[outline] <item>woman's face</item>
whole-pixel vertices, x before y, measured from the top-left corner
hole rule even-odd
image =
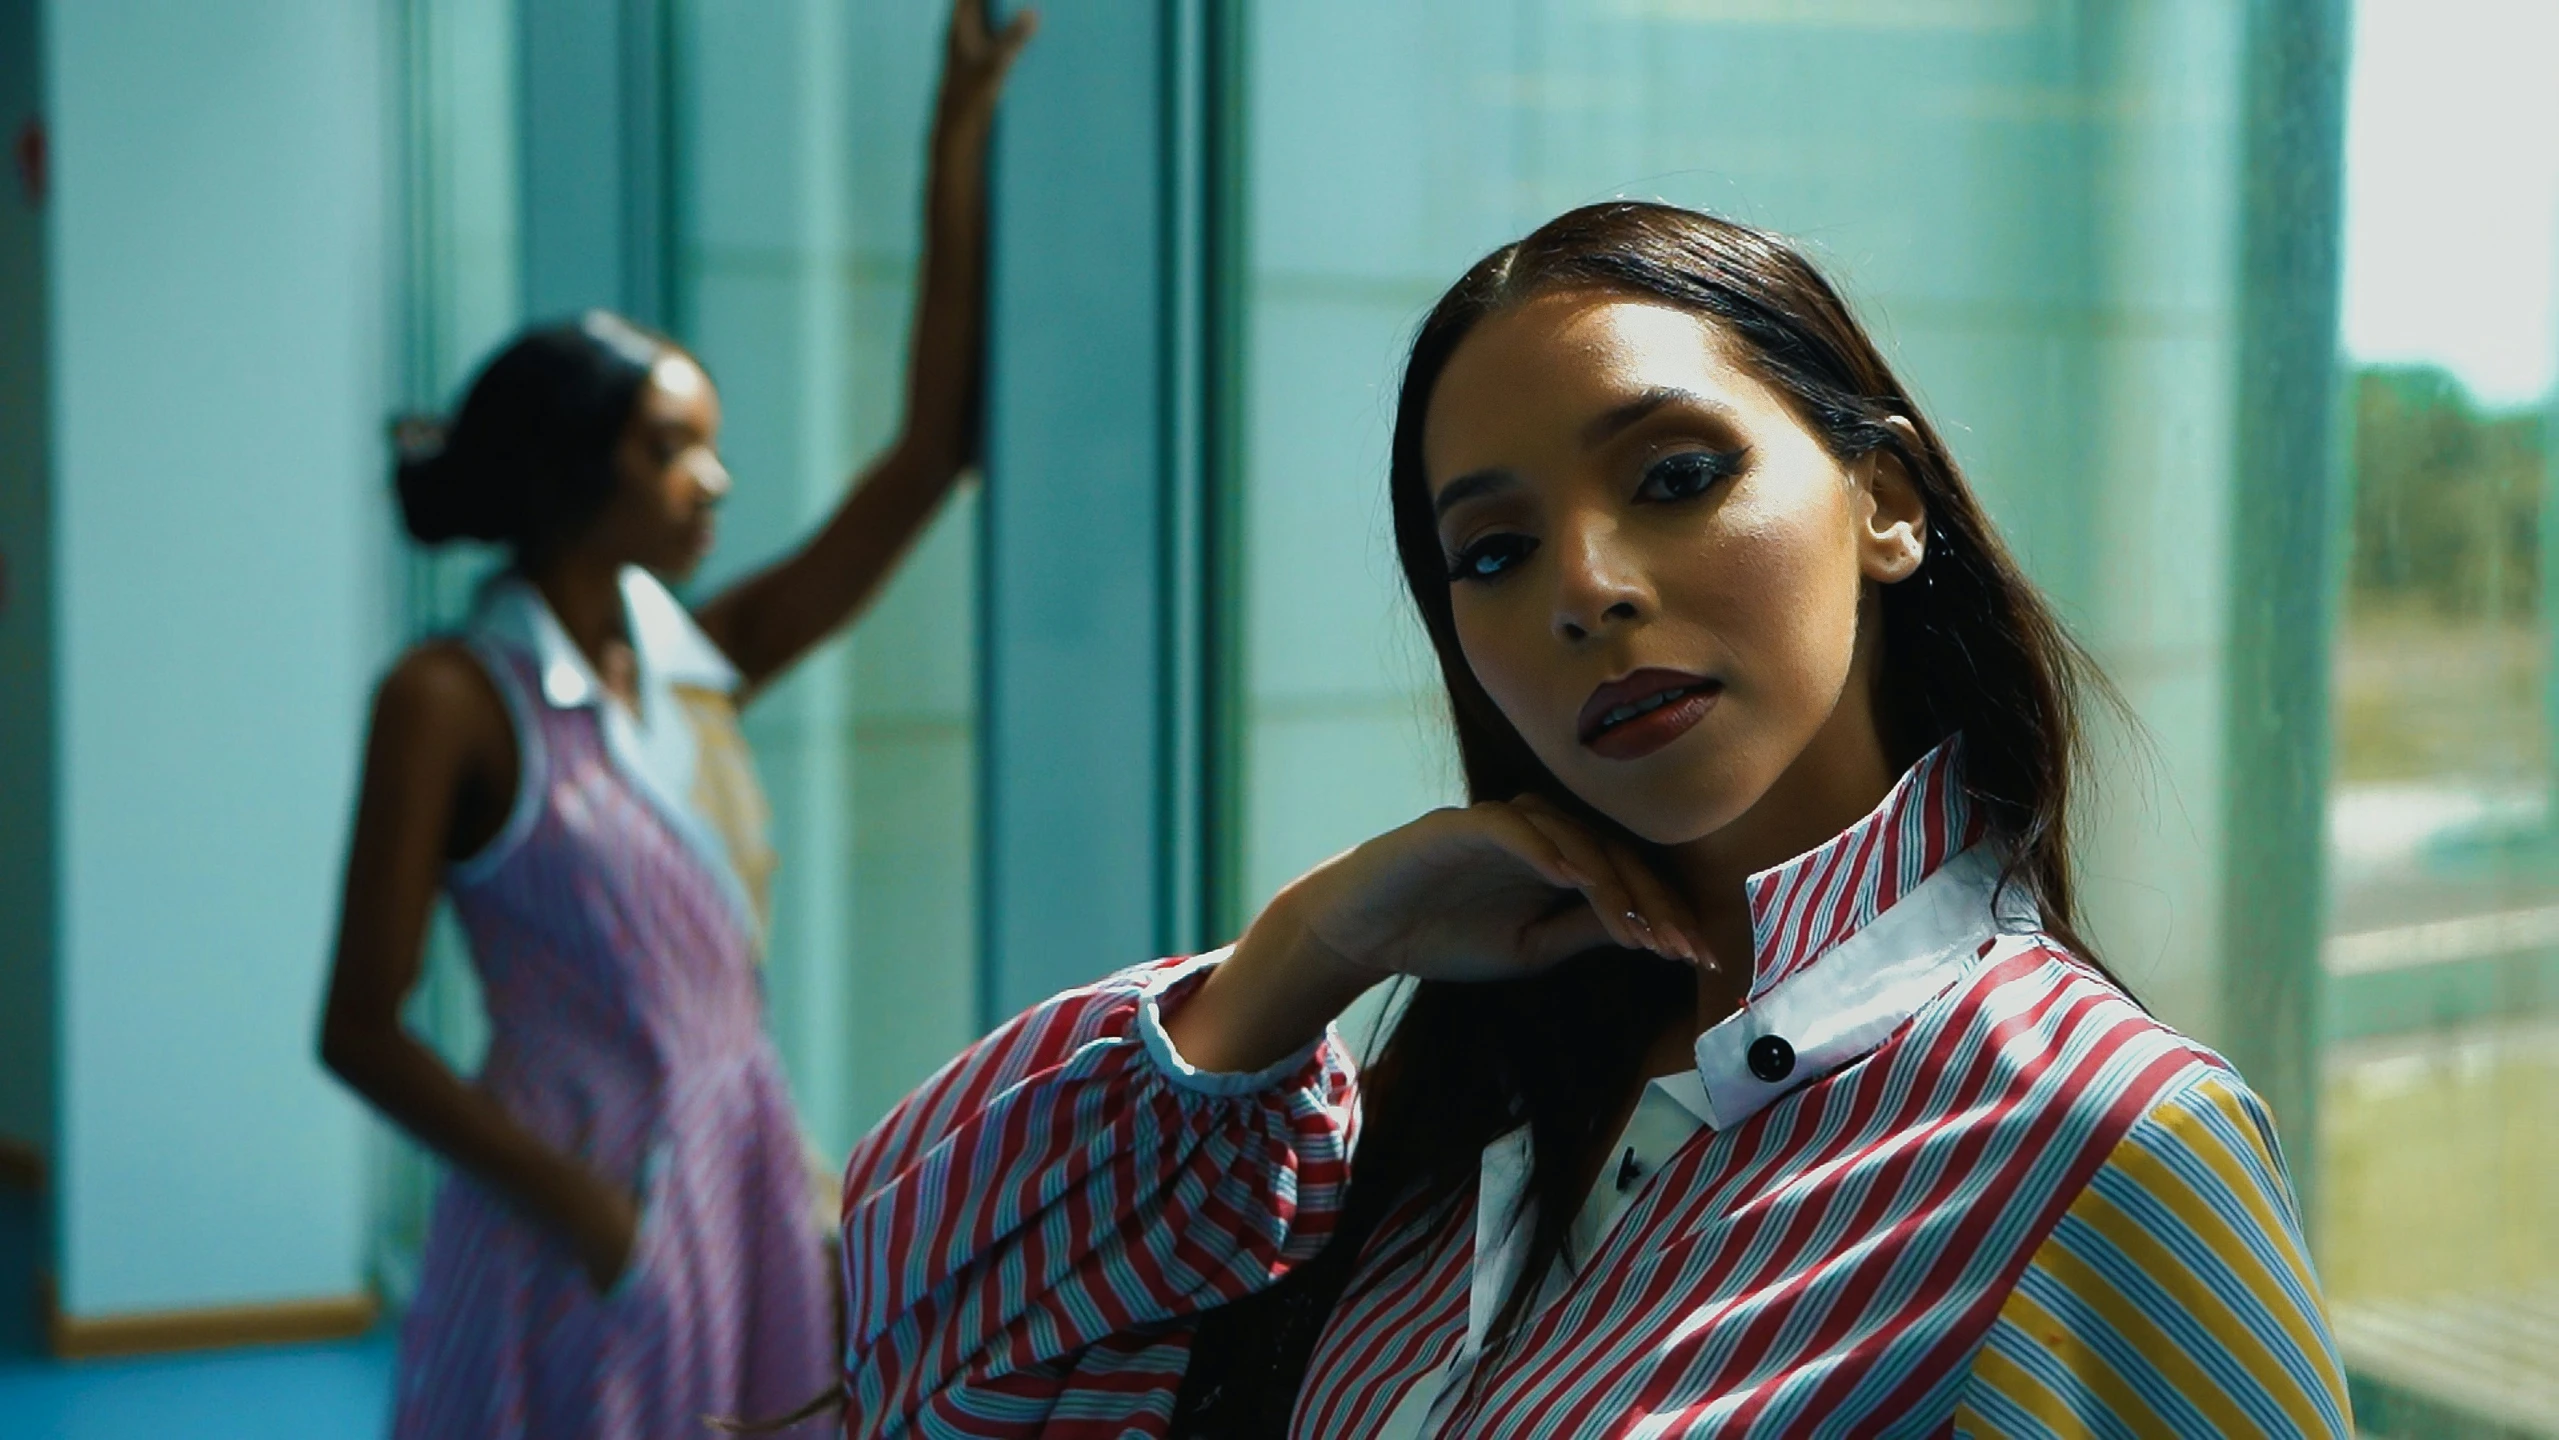
[[[715,509],[732,485],[715,447],[722,415],[717,393],[704,371],[689,357],[672,351],[655,362],[616,450],[616,469],[621,483],[590,531],[591,542],[626,562],[638,564],[668,579],[682,579],[697,567],[715,539]]]
[[[1542,761],[1577,795],[1643,839],[1668,846],[1705,838],[1743,818],[1803,762],[1884,771],[1869,688],[1875,588],[1916,570],[1926,523],[1916,491],[1897,462],[1875,456],[1843,466],[1770,388],[1748,371],[1712,320],[1666,304],[1586,290],[1543,294],[1481,321],[1448,361],[1424,417],[1424,463],[1451,585],[1456,634],[1476,678]]]

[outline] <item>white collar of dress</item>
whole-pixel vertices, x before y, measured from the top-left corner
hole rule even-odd
[[[619,576],[630,642],[637,659],[644,691],[664,686],[686,686],[730,694],[740,682],[738,672],[666,587],[642,567],[625,566]],[[511,570],[493,579],[480,601],[475,630],[497,637],[531,657],[537,666],[543,701],[555,709],[577,709],[599,705],[606,692],[599,677],[535,585]]]

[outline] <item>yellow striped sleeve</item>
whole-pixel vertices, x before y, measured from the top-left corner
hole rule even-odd
[[[1955,1421],[1958,1435],[2018,1440],[2176,1435],[2351,1437],[2343,1372],[2311,1267],[2270,1119],[2260,1101],[2234,1078],[2216,1071],[2159,1100],[2124,1139],[2036,1254],[1975,1359]]]

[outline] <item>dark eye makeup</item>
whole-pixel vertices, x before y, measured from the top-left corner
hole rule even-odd
[[[1635,494],[1639,501],[1655,503],[1675,502],[1700,497],[1718,481],[1738,472],[1748,456],[1745,448],[1725,450],[1685,450],[1663,455],[1647,466]]]
[[[1747,458],[1747,449],[1740,447],[1727,450],[1685,450],[1663,455],[1647,465],[1633,497],[1640,503],[1673,504],[1702,497],[1719,481],[1741,471]],[[1450,561],[1450,582],[1494,580],[1533,554],[1539,543],[1534,537],[1506,530],[1485,535],[1460,548]]]

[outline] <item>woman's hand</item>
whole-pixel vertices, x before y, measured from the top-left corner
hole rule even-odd
[[[1176,1046],[1192,1064],[1214,1071],[1254,1071],[1300,1049],[1364,990],[1394,974],[1434,980],[1491,981],[1532,975],[1578,953],[1612,944],[1699,963],[1693,917],[1629,844],[1595,832],[1547,801],[1525,798],[1433,812],[1335,857],[1292,882],[1250,926],[1234,952],[1165,1023]]]
[[[993,29],[988,0],[955,0],[945,46],[944,67],[936,104],[930,156],[937,180],[975,172],[984,155],[985,144],[1005,76],[1038,25],[1036,11],[1020,11],[999,31]]]
[[[597,1295],[609,1294],[628,1269],[635,1247],[641,1214],[636,1200],[625,1191],[598,1177],[591,1179],[587,1195],[577,1208],[577,1218],[570,1239]]]
[[[1505,979],[1535,973],[1575,954],[1609,944],[1696,962],[1687,910],[1629,845],[1602,837],[1545,800],[1525,798],[1434,812],[1321,865],[1292,886],[1306,937],[1345,967],[1380,979],[1397,973],[1427,979],[1473,981]]]

